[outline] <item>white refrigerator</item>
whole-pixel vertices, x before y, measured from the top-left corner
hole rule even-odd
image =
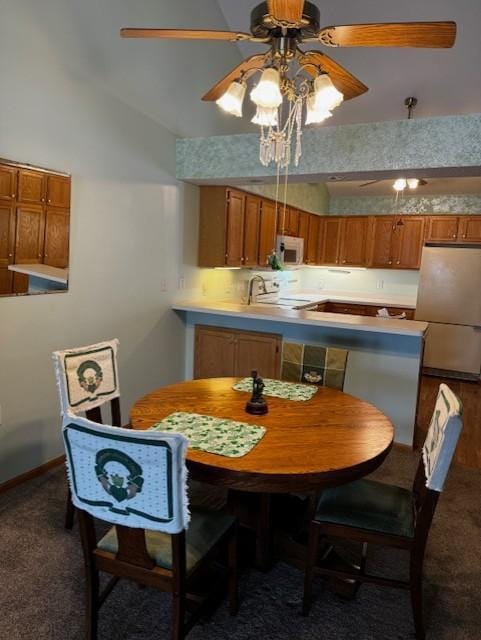
[[[427,369],[444,375],[468,379],[479,379],[481,368],[481,248],[469,246],[449,246],[424,246],[422,256],[415,319],[430,322],[426,339],[423,366]]]

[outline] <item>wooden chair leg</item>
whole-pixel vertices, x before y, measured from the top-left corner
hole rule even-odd
[[[185,592],[180,592],[174,591],[172,599],[172,640],[184,640],[185,636],[184,632],[185,626],[184,622],[185,618]]]
[[[67,490],[66,508],[65,521],[65,529],[71,530],[73,527],[74,521],[75,509],[73,504],[71,494],[70,487],[68,487]]]
[[[423,618],[423,603],[422,590],[423,568],[423,555],[418,552],[411,552],[410,563],[410,590],[411,600],[415,630],[417,640],[425,640],[425,634]]]
[[[311,523],[309,527],[309,535],[305,566],[304,593],[303,597],[302,614],[307,617],[311,606],[312,594],[312,585],[318,550],[320,528],[315,523]]]
[[[231,536],[228,543],[228,573],[229,609],[230,615],[236,615],[239,607],[238,594],[238,526],[236,522],[234,526]]]
[[[97,570],[93,567],[87,567],[86,586],[86,620],[87,624],[86,635],[86,640],[97,640],[98,619],[99,603],[99,575]]]

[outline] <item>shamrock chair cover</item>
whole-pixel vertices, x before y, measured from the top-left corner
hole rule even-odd
[[[308,383],[343,390],[348,356],[348,350],[311,344],[306,344],[283,341],[281,376],[285,381]]]
[[[462,406],[460,401],[447,385],[441,384],[438,393],[435,408],[422,452],[426,479],[426,487],[439,492],[443,490],[444,483],[447,475],[462,427]]]
[[[68,475],[74,505],[95,517],[108,522],[134,528],[144,528],[171,534],[180,532],[187,527],[189,520],[188,502],[186,489],[187,473],[185,455],[188,441],[183,435],[153,431],[139,431],[97,424],[71,413],[64,414],[62,430],[66,452]]]
[[[118,339],[111,340],[80,348],[53,352],[53,357],[61,405],[62,416],[69,412],[77,413],[98,407],[111,400],[120,396],[117,362]]]

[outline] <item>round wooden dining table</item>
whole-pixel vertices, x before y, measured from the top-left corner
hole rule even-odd
[[[239,421],[266,427],[266,433],[257,445],[242,458],[228,457],[188,448],[187,463],[191,476],[196,480],[244,491],[266,493],[310,492],[345,483],[369,474],[381,464],[390,450],[393,440],[393,427],[389,419],[375,407],[367,402],[340,391],[321,386],[309,401],[295,401],[266,396],[268,413],[261,416],[247,414],[244,407],[251,394],[232,389],[238,378],[213,378],[191,380],[170,385],[153,391],[136,402],[131,410],[131,426],[136,429],[147,429],[172,413],[181,411],[201,414]]]

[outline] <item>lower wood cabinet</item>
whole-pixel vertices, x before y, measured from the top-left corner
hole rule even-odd
[[[278,378],[280,374],[280,363],[282,340],[280,335],[214,327],[196,324],[195,332],[194,378],[203,378],[237,376],[236,377],[250,376],[252,370],[256,369],[262,377]]]
[[[414,316],[415,310],[410,308],[397,307],[381,305],[349,303],[337,303],[328,301],[317,306],[316,311],[334,313],[376,317],[379,309],[386,308],[391,316],[398,315],[405,313],[408,320],[413,320]]]

